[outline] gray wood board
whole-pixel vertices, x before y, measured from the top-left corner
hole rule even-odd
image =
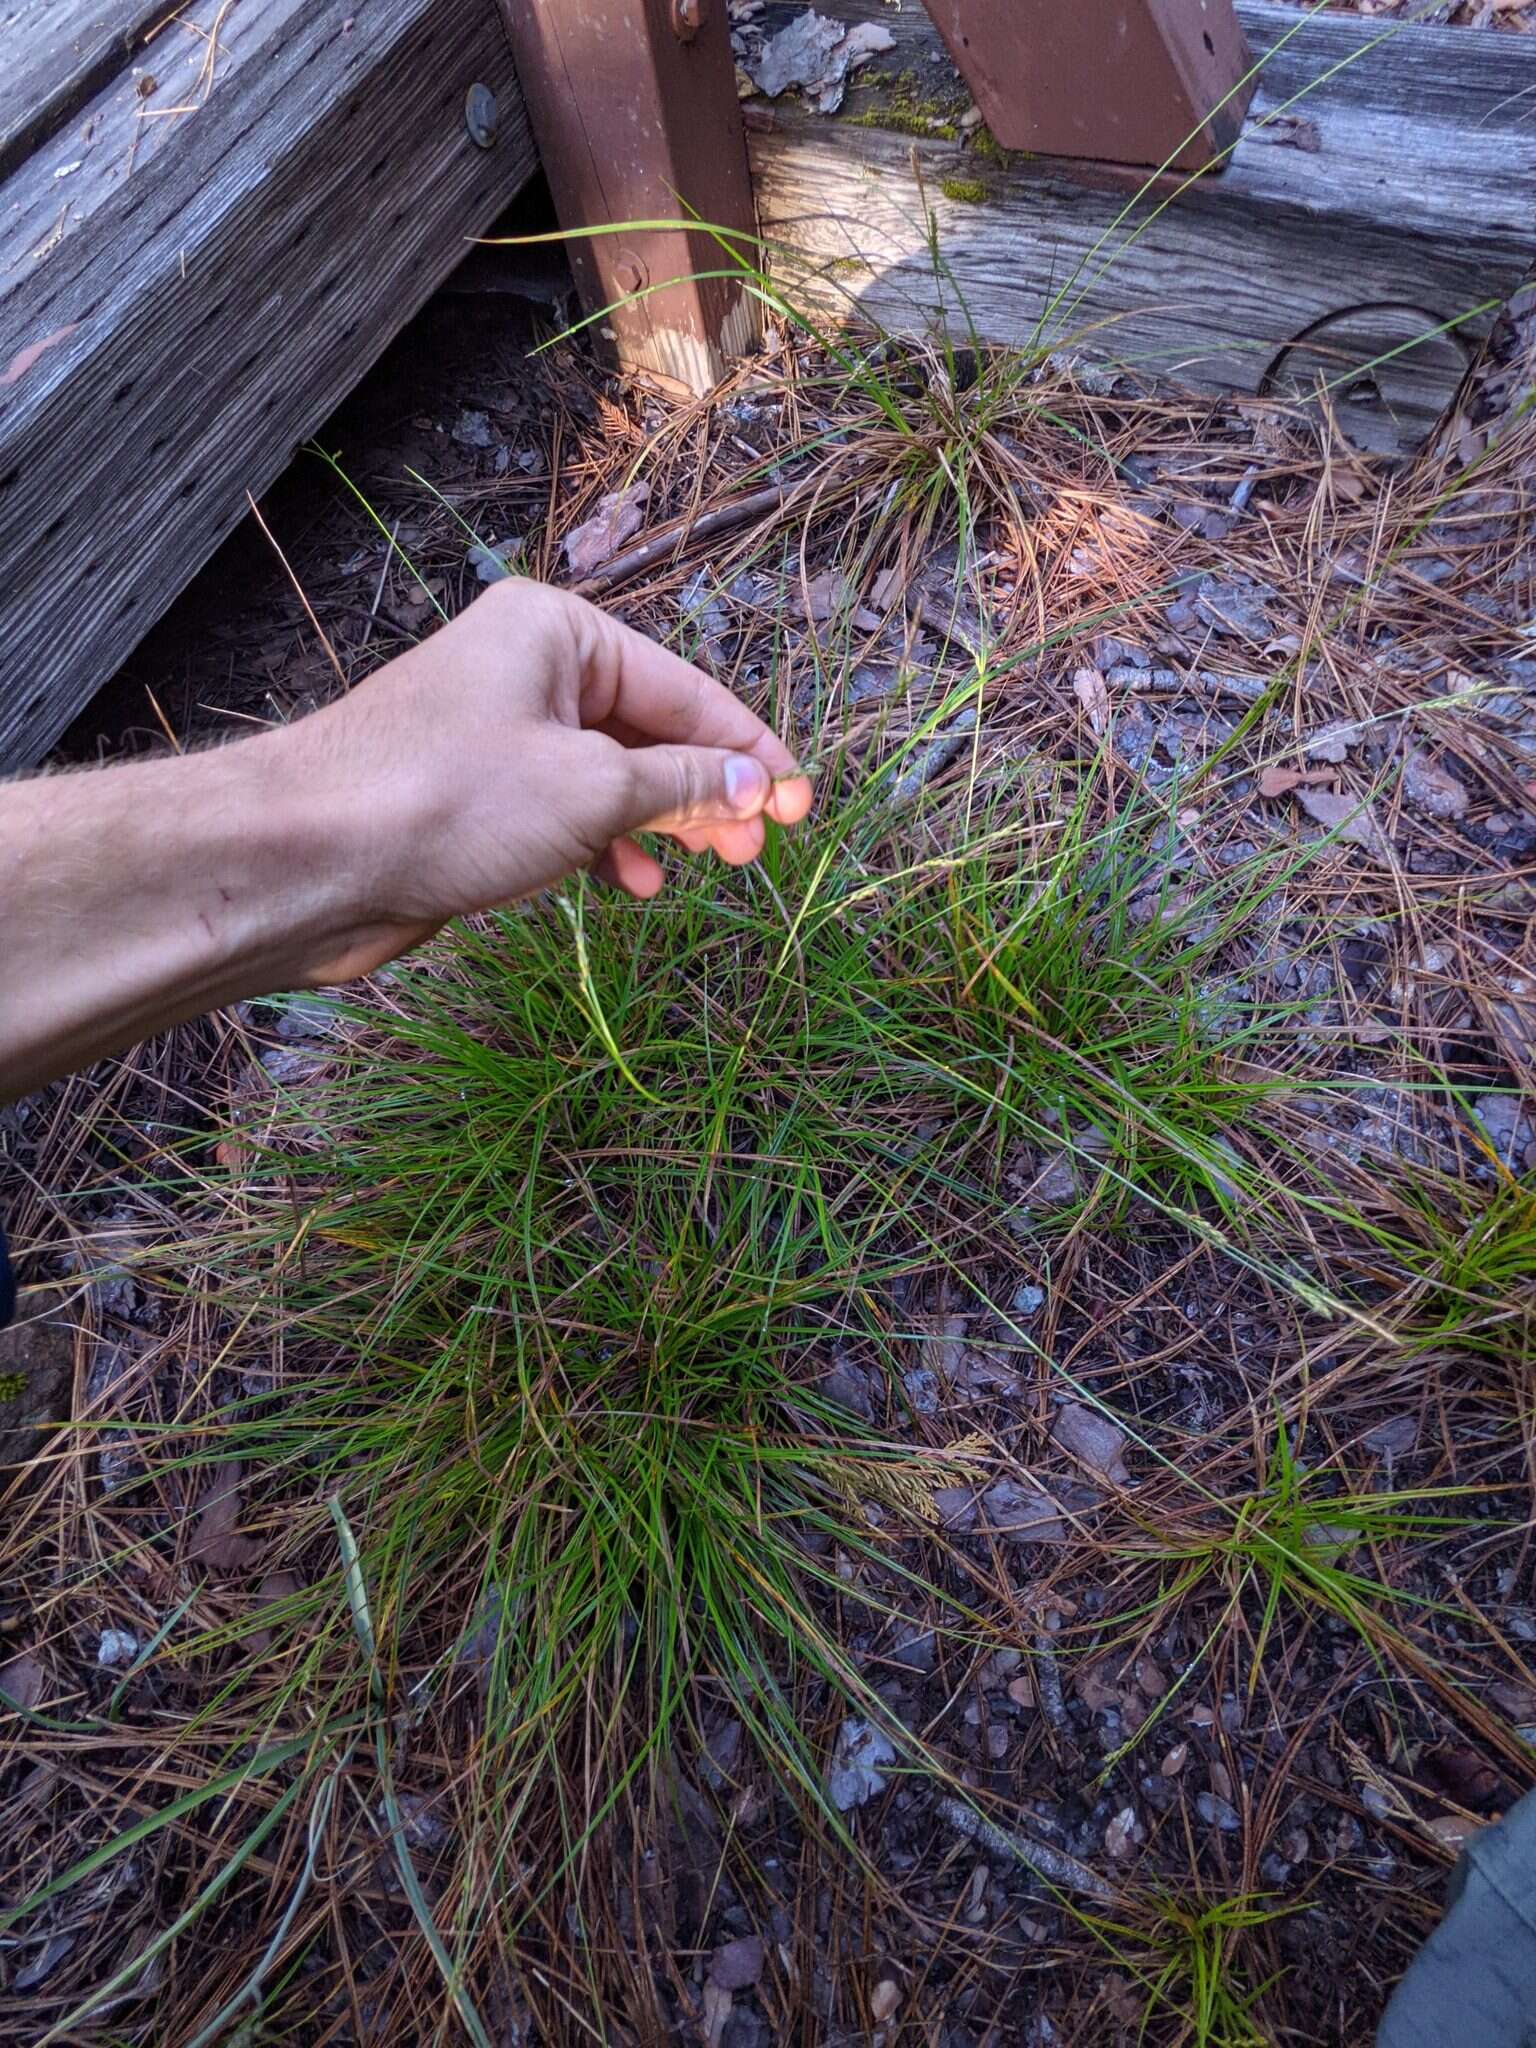
[[[155,93],[142,98],[127,68],[85,113],[42,145],[0,190],[0,768],[34,761],[121,661],[267,485],[527,179],[536,162],[495,0],[286,0],[227,8],[207,71],[219,0],[191,0],[176,45],[156,45]],[[493,149],[478,149],[465,131],[464,94],[478,80],[495,91],[501,112]]]
[[[1227,168],[1186,181],[1167,175],[1120,220],[1143,175],[1054,159],[996,156],[967,141],[918,138],[879,125],[895,79],[952,109],[964,90],[929,20],[915,5],[893,11],[876,0],[839,0],[839,16],[883,24],[897,46],[865,70],[842,115],[822,116],[787,98],[748,102],[749,141],[763,233],[796,253],[778,264],[784,284],[822,306],[863,313],[892,332],[924,331],[941,315],[995,343],[1029,343],[1043,322],[1048,340],[1202,387],[1246,391],[1314,387],[1319,364],[1339,380],[1344,423],[1365,444],[1397,451],[1423,437],[1450,397],[1492,315],[1484,312],[1352,382],[1347,369],[1509,294],[1531,266],[1536,232],[1536,38],[1409,24],[1385,34],[1373,23],[1240,0],[1238,12],[1260,68],[1253,108]],[[931,207],[947,277],[936,282],[923,231]],[[1281,355],[1320,321],[1322,336]]]
[[[0,0],[0,177],[8,176],[33,147],[54,133],[108,83],[129,56],[172,11],[167,0],[101,0],[84,8],[75,0]]]

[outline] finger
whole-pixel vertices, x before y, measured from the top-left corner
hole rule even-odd
[[[797,765],[787,746],[729,690],[674,654],[606,615],[593,613],[601,652],[587,662],[580,703],[582,723],[600,727],[612,722],[626,739],[630,733],[652,740],[731,750],[755,757],[774,778],[793,774]]]
[[[805,817],[811,808],[813,792],[809,776],[793,775],[775,780],[766,808],[768,815],[783,826],[792,826]]]
[[[730,865],[746,865],[756,859],[763,850],[765,834],[764,821],[759,817],[744,822],[718,825],[711,829],[710,837],[713,849],[719,859]]]
[[[711,829],[705,826],[691,827],[675,826],[668,829],[668,834],[692,854],[699,854],[712,849]]]
[[[717,826],[757,818],[767,809],[774,786],[762,762],[749,755],[704,747],[657,745],[624,750],[620,757],[626,772],[619,786],[624,815],[616,821],[618,831],[663,830]]]
[[[659,863],[633,840],[624,835],[612,842],[594,865],[594,872],[602,879],[639,900],[648,900],[660,892],[665,882],[665,874]]]

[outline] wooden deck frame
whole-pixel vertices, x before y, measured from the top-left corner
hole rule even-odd
[[[924,0],[924,5],[998,144],[1008,150],[1185,170],[1219,164],[1237,138],[1251,94],[1251,59],[1231,0],[1072,0],[1072,4],[1023,4],[1023,0]]]
[[[193,0],[97,90],[55,77],[51,88],[68,117],[39,138],[0,188],[0,770],[38,758],[270,482],[533,172],[537,165],[496,0],[264,0],[253,8]],[[495,123],[472,140],[465,96],[477,84],[495,96]],[[86,39],[78,56],[100,65],[100,40]]]
[[[1423,438],[1453,395],[1498,306],[1527,274],[1536,250],[1536,40],[1412,22],[1394,33],[1365,18],[1238,0],[1236,15],[1259,66],[1251,112],[1221,174],[1160,176],[1008,152],[985,130],[965,126],[972,97],[925,14],[871,0],[840,0],[841,18],[881,23],[896,39],[890,54],[860,71],[840,113],[827,117],[789,99],[747,101],[744,109],[758,213],[785,291],[828,315],[855,314],[898,334],[926,331],[941,321],[1001,345],[1049,344],[1218,391],[1311,391],[1322,374],[1345,426],[1362,445],[1399,453]],[[799,10],[772,2],[758,21],[770,32]],[[929,228],[935,227],[944,271],[934,276]]]
[[[718,242],[700,231],[643,228],[621,235],[583,235],[585,229],[692,218],[751,237],[755,216],[723,0],[502,0],[529,115],[561,225],[574,236],[567,246],[585,311],[605,314],[599,333],[622,365],[699,394],[717,382],[728,360],[750,346],[759,329],[757,304],[738,283],[718,274],[730,265]]]

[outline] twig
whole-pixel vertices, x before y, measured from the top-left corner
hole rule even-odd
[[[1060,1733],[1068,1732],[1068,1721],[1060,1673],[1056,1660],[1054,1640],[1043,1631],[1034,1638],[1034,1677],[1041,1710],[1048,1723]]]
[[[892,802],[898,804],[911,801],[962,751],[966,736],[975,728],[977,715],[974,706],[965,706],[943,732],[935,736],[919,753],[895,783],[892,792]]]
[[[935,1802],[938,1815],[955,1830],[995,1854],[1015,1860],[1053,1884],[1105,1903],[1112,1897],[1110,1887],[1094,1871],[1067,1852],[1001,1828],[955,1797],[942,1796]]]
[[[790,489],[774,484],[688,520],[676,521],[615,558],[591,575],[570,587],[583,597],[598,594],[651,567],[691,541],[705,539],[775,510],[788,510],[805,489],[801,485]]]

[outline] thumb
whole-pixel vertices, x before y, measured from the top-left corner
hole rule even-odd
[[[766,767],[752,756],[722,749],[681,745],[658,744],[627,750],[628,779],[623,814],[614,827],[615,833],[747,820],[764,812],[774,787]]]

